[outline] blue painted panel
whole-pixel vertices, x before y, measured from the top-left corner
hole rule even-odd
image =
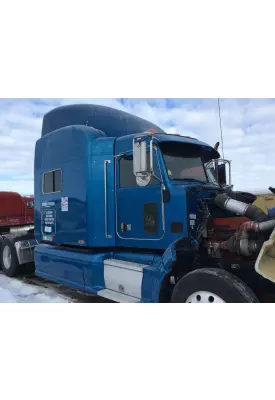
[[[135,179],[132,170],[133,166],[132,159],[126,162],[129,162],[129,166],[123,166],[126,168],[130,168],[129,174],[134,178],[131,180],[135,186],[124,187],[120,187],[120,158],[117,158],[116,171],[116,184],[117,206],[117,245],[120,246],[154,248],[153,241],[160,241],[164,235],[164,231],[162,203],[162,190],[160,182],[160,172],[158,166],[158,160],[155,153],[154,155],[155,172],[158,179],[154,179],[154,181],[145,187],[136,186]],[[144,226],[144,218],[145,220],[144,208],[147,203],[155,203],[157,207],[157,218],[158,226],[157,233],[151,234],[146,232]],[[124,232],[121,228],[121,224],[126,224],[131,229]],[[160,247],[157,243],[156,248]]]
[[[118,234],[117,245],[123,245],[123,239],[131,239],[154,240],[162,238],[164,228],[162,220],[162,210],[161,189],[160,184],[156,186],[137,187],[120,189],[117,196],[118,210]],[[149,234],[144,231],[144,205],[148,203],[155,203],[158,208],[158,230],[156,234]],[[131,225],[131,230],[123,233],[120,228],[122,222]]]
[[[89,175],[87,191],[87,213],[89,237],[88,242],[88,246],[95,247],[110,247],[115,245],[115,206],[114,183],[114,156],[113,158],[114,139],[110,138],[100,139],[91,144],[89,159]],[[106,206],[105,203],[105,170],[106,172]],[[105,206],[106,208],[106,216],[105,213]]]
[[[105,252],[107,253],[89,253],[89,263],[85,264],[84,267],[85,292],[90,293],[95,293],[100,290],[105,288],[104,279],[104,260],[107,258],[112,258],[112,253]]]
[[[52,241],[61,244],[80,245],[79,241],[83,244],[87,243],[86,197],[88,172],[87,174],[87,168],[89,141],[95,140],[99,133],[88,127],[67,127],[46,136],[39,140],[36,145],[35,165],[39,166],[35,170],[35,230],[37,239],[42,241],[41,230],[41,218],[42,204],[50,202],[56,213],[56,233]],[[56,169],[61,169],[62,173],[62,191],[57,193],[47,194],[43,194],[43,174]],[[61,197],[68,197],[68,212],[61,212]]]
[[[151,253],[144,253],[121,251],[113,252],[93,252],[77,250],[61,249],[56,248],[51,245],[40,244],[36,247],[34,256],[37,276],[46,278],[78,290],[84,292],[96,294],[100,290],[104,289],[104,259],[111,258],[149,265],[143,271],[142,294],[141,302],[152,302],[157,303],[159,300],[160,289],[164,278],[168,272],[171,265],[175,260],[174,242],[168,250],[163,255]]]
[[[203,151],[206,159],[219,158],[220,154],[210,146],[205,143],[195,139],[186,137],[167,134],[154,134],[153,136],[157,142],[170,142],[172,141],[178,143],[194,144],[197,145],[202,146]],[[136,134],[132,134],[126,136],[118,137],[116,141],[116,155],[127,152],[128,151],[132,151],[133,144],[133,140]],[[141,133],[143,132],[138,132]]]
[[[97,294],[95,293],[100,290],[104,289],[104,260],[107,258],[112,258],[112,253],[98,253],[85,250],[59,249],[51,245],[41,244],[36,247],[34,256],[36,269],[36,275],[42,277],[46,278],[84,292]]]
[[[153,266],[161,259],[161,256],[154,253],[155,252],[147,253],[141,253],[137,251],[138,252],[123,250],[125,251],[119,250],[113,252],[113,257],[116,259],[137,263]]]
[[[56,214],[56,235],[49,234],[48,240],[58,244],[81,246],[113,246],[115,242],[114,191],[114,174],[113,153],[114,139],[102,137],[98,131],[84,126],[73,126],[64,128],[47,135],[40,139],[36,144],[35,167],[35,230],[36,238],[40,241],[44,240],[41,234],[41,213],[45,207],[41,204],[50,203]],[[62,169],[62,191],[58,193],[42,194],[42,182],[44,173],[56,169]],[[105,234],[104,160],[111,160],[107,167],[107,201],[108,233],[113,238],[107,240]],[[68,212],[61,210],[61,197],[68,197]]]
[[[162,281],[165,275],[161,267],[161,263],[160,263],[155,267],[145,268],[143,272],[144,273],[143,277],[142,294],[142,302],[149,302],[158,303]]]
[[[83,291],[85,290],[84,273],[84,265],[89,264],[89,255],[77,252],[58,249],[52,246],[40,244],[35,249],[34,254],[34,258],[36,270],[36,276],[45,277],[56,282],[62,283],[70,287]]]
[[[186,191],[189,185],[182,185],[174,184],[169,180],[160,151],[157,157],[154,155],[155,172],[158,177],[162,176],[170,193],[170,198],[169,202],[163,204],[165,225],[162,224],[162,198],[160,185],[140,187],[138,186],[122,188],[119,187],[119,158],[117,162],[116,175],[117,201],[117,232],[118,236],[117,241],[117,246],[158,249],[165,249],[172,243],[179,238],[188,236],[189,232],[187,214]],[[159,227],[158,234],[154,236],[144,233],[144,204],[152,202],[158,203],[159,219]],[[182,223],[183,227],[183,231],[179,233],[172,233],[171,226],[172,222]],[[120,224],[123,222],[131,225],[132,231],[122,232]],[[129,239],[136,238],[137,240]]]

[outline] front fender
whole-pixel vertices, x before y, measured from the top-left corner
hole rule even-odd
[[[174,265],[185,260],[190,260],[190,255],[193,259],[194,254],[198,252],[199,247],[198,243],[195,239],[187,237],[189,238],[182,238],[178,239],[169,245],[169,246],[165,251],[158,265],[159,275],[158,283],[155,280],[154,284],[152,296],[154,302],[158,302],[160,297],[161,291],[165,285],[165,282],[169,275],[170,275]]]
[[[199,245],[197,241],[191,237],[191,238],[187,237],[181,238],[175,241],[168,247],[163,255],[162,260],[164,270],[167,274],[176,262],[180,259],[186,259],[192,257],[197,254],[199,249]]]

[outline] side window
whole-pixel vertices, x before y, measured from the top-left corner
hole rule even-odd
[[[54,192],[61,192],[62,190],[62,173],[60,169],[55,171],[54,172]]]
[[[132,156],[130,156],[125,158],[121,158],[119,162],[119,179],[120,181],[119,186],[122,188],[130,187],[134,187],[137,186],[135,174],[134,176],[133,171],[133,160]],[[154,152],[154,161],[155,173],[158,178],[159,176],[159,169],[156,157]],[[148,186],[156,185],[160,185],[160,181],[154,177],[153,176]],[[149,157],[149,151],[147,154],[147,164],[149,165],[150,162]]]
[[[134,174],[133,173],[133,159],[123,158],[121,158],[119,163],[120,179],[120,186],[121,188],[137,186],[136,182],[136,178]]]
[[[52,171],[44,173],[43,180],[43,193],[46,194],[60,192],[62,191],[62,173],[60,169],[58,170]]]
[[[48,193],[52,193],[54,191],[53,188],[53,172],[49,172],[44,174],[43,183],[43,193],[47,194]]]

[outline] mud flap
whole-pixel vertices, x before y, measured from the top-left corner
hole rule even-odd
[[[275,283],[275,229],[274,229],[270,236],[269,240],[265,242],[264,243],[256,261],[255,265],[255,269],[257,273],[274,283]]]

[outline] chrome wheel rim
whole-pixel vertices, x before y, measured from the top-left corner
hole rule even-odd
[[[5,269],[9,269],[11,266],[11,251],[9,246],[5,246],[3,250],[3,264],[5,268]]]
[[[225,302],[222,298],[211,292],[205,291],[198,291],[193,293],[187,298],[186,303],[210,303],[208,304],[215,303],[225,303]]]

